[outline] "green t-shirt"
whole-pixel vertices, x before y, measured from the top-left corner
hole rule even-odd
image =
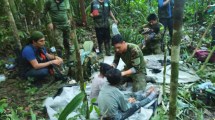
[[[102,87],[97,100],[98,101],[98,105],[102,116],[105,117],[121,118],[120,113],[123,112],[124,112],[129,109],[130,106],[129,105],[127,101],[125,100],[124,95],[117,87],[109,85],[110,84],[106,84]]]

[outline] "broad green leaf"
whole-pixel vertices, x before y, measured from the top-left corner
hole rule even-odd
[[[31,120],[36,120],[36,114],[33,113],[32,109],[30,110],[31,116]]]
[[[97,106],[94,106],[94,108],[98,116],[100,116],[100,111]]]
[[[91,113],[93,110],[93,105],[90,105],[89,113]]]
[[[71,102],[67,105],[60,115],[59,118],[59,120],[66,120],[67,116],[76,109],[83,100],[85,96],[85,94],[86,93],[82,92],[80,93],[73,98]]]

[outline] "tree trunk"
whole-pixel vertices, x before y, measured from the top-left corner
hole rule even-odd
[[[11,30],[13,31],[13,34],[15,38],[16,42],[16,49],[20,50],[21,52],[22,47],[18,33],[17,27],[15,23],[13,15],[10,8],[10,4],[9,4],[8,0],[4,0],[4,2],[6,10],[7,13],[6,13],[9,19],[9,22],[12,28]]]
[[[74,43],[73,42],[75,49],[76,53],[77,65],[76,67],[78,71],[77,70],[78,76],[78,81],[80,81],[80,87],[81,91],[85,93],[85,97],[83,102],[86,103],[87,107],[86,105],[86,119],[88,120],[90,117],[88,103],[87,96],[85,90],[85,86],[84,88],[85,84],[84,86],[85,82],[84,84],[83,70],[81,62],[81,59],[79,50],[79,46],[76,33],[76,25],[74,20],[72,17],[71,24],[72,22],[72,27],[73,29],[71,35],[71,39],[72,39]],[[73,9],[71,10],[72,14],[74,12]]]
[[[18,21],[19,19],[19,18],[16,6],[14,2],[14,0],[8,0],[10,7],[11,11],[14,16],[15,21]]]
[[[173,22],[174,20],[173,27],[174,31],[173,33],[173,37],[171,53],[171,75],[170,92],[170,99],[169,116],[169,120],[176,120],[177,100],[177,95],[178,79],[178,75],[179,73],[178,68],[179,66],[180,44],[182,36],[182,32],[183,18],[183,13],[185,0],[175,0],[175,4],[173,12]]]
[[[88,24],[86,22],[86,16],[85,9],[84,0],[79,0],[80,7],[81,11],[82,19],[82,25],[86,26],[84,25]]]

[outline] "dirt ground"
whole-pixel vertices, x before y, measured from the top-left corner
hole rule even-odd
[[[0,83],[0,100],[2,99],[6,99],[8,104],[8,114],[10,114],[11,111],[9,109],[12,108],[13,110],[17,110],[17,115],[21,117],[22,116],[26,116],[27,113],[27,118],[24,119],[29,119],[28,117],[30,117],[30,112],[31,108],[32,110],[36,115],[37,119],[42,118],[48,119],[47,113],[42,105],[44,101],[47,97],[54,96],[54,95],[63,83],[60,81],[47,81],[43,82],[43,84],[39,86],[39,85],[32,84],[28,81],[26,80],[22,80],[14,78],[13,79],[9,78],[11,79],[6,79],[6,81]]]

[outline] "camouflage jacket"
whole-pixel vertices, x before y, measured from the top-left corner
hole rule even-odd
[[[164,26],[160,23],[158,21],[158,23],[154,25],[148,24],[143,25],[142,30],[143,28],[156,29],[160,29],[155,33],[154,34],[153,38],[151,38],[150,34],[152,33],[145,34],[144,36],[145,40],[144,38],[145,42],[145,44],[148,45],[152,46],[156,44],[160,44],[161,41],[164,33]],[[150,38],[152,39],[149,39]]]
[[[69,25],[68,9],[66,4],[64,0],[62,3],[56,3],[55,0],[48,0],[45,2],[43,14],[44,15],[43,18],[47,25],[48,24],[52,22],[56,27],[64,27]]]
[[[131,43],[127,43],[127,51],[121,54],[117,53],[115,53],[115,55],[113,63],[117,65],[118,65],[120,59],[120,57],[125,64],[126,64],[126,68],[129,69],[133,67],[134,69],[135,67],[136,73],[142,73],[146,74],[145,63],[143,54],[141,50],[138,45],[133,44]]]

